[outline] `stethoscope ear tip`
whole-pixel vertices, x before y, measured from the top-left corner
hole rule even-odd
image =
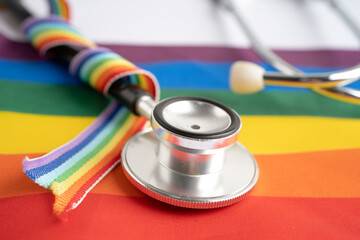
[[[261,91],[264,87],[264,81],[263,76],[265,72],[263,68],[256,64],[251,62],[243,61],[236,61],[231,65],[230,72],[230,87],[233,92],[241,94],[246,94],[255,93]]]

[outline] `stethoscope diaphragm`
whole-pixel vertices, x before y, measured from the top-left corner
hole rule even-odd
[[[173,205],[190,208],[197,208],[201,209],[223,207],[234,203],[242,199],[254,186],[257,181],[259,172],[256,161],[249,151],[237,141],[238,136],[241,126],[241,121],[236,112],[215,101],[207,99],[194,97],[178,97],[164,100],[154,108],[151,120],[153,131],[147,129],[137,134],[130,139],[125,146],[122,153],[122,165],[127,178],[141,191],[154,198]]]

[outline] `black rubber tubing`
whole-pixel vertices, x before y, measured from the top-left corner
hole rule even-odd
[[[134,114],[139,115],[136,111],[136,104],[139,98],[145,96],[149,96],[154,97],[149,93],[136,85],[126,83],[119,81],[114,81],[110,87],[107,94],[117,100],[124,105],[130,109]],[[79,50],[69,45],[63,45],[50,48],[45,54],[46,58],[56,61],[67,67],[68,67],[71,61],[79,52]],[[4,3],[6,7],[10,10],[20,23],[33,15],[17,0],[0,0],[0,2]]]

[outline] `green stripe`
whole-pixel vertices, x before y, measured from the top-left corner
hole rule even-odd
[[[98,92],[86,86],[69,86],[41,84],[24,82],[8,81],[4,81],[0,80],[0,111],[9,111],[38,114],[51,115],[84,116],[96,116],[100,114],[103,109],[107,106],[108,100]]]
[[[162,89],[162,98],[177,96],[199,96],[211,98],[217,100],[234,109],[241,115],[279,115],[302,116],[322,116],[331,117],[360,118],[360,106],[346,103],[324,97],[315,93],[289,92],[280,92],[271,91],[248,95],[238,95],[228,91],[220,91],[180,90],[176,90]],[[63,86],[11,81],[0,81],[0,111],[9,111],[49,115],[84,116],[96,116],[104,109],[108,102],[108,100],[96,91],[86,86]]]
[[[315,93],[310,93],[274,91],[262,92],[249,95],[240,95],[227,91],[210,91],[188,90],[163,90],[161,98],[166,98],[176,96],[197,96],[210,98],[218,101],[236,110],[241,115],[279,115],[302,116],[318,116],[331,117],[354,118],[360,118],[360,106],[342,102],[325,97]]]

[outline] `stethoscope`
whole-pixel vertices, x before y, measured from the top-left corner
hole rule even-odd
[[[346,87],[346,85],[358,80],[360,77],[360,65],[340,71],[336,72],[320,74],[307,74],[303,72],[287,62],[264,45],[254,34],[236,7],[231,0],[214,0],[216,4],[220,4],[232,14],[249,39],[254,49],[260,57],[281,73],[267,73],[263,68],[252,62],[238,61],[233,64],[230,70],[230,85],[232,90],[237,93],[253,93],[262,90],[265,84],[285,86],[307,87],[320,94],[339,100],[355,104],[360,104],[360,91],[358,90]],[[353,32],[360,40],[360,30],[355,21],[341,6],[336,0],[328,0],[334,10],[338,13]]]
[[[182,97],[166,99],[157,104],[148,97],[141,97],[136,104],[136,112],[151,120],[152,131],[148,129],[132,137],[125,146],[122,153],[122,165],[128,178],[134,185],[147,194],[161,201],[178,206],[193,208],[212,208],[226,206],[234,203],[246,196],[255,185],[259,176],[259,172],[256,161],[248,150],[236,141],[241,127],[241,121],[237,113],[220,103],[207,99],[191,97]],[[360,76],[360,66],[333,73],[315,75],[306,74],[289,64],[263,45],[250,30],[230,0],[214,0],[224,5],[233,14],[248,36],[258,54],[280,72],[280,74],[265,73],[264,69],[254,63],[246,62],[236,62],[231,66],[230,84],[233,91],[240,93],[251,93],[261,90],[265,83],[269,81],[310,88],[318,93],[350,102],[360,104],[360,91],[343,86],[357,80]],[[353,21],[339,6],[335,0],[330,0],[334,7],[351,27],[360,39],[360,32]],[[142,156],[147,156],[145,162]]]
[[[239,201],[245,197],[255,185],[258,179],[259,173],[258,167],[255,159],[249,151],[237,141],[242,124],[239,116],[235,111],[220,103],[210,99],[195,97],[175,97],[166,99],[158,103],[154,101],[154,97],[144,90],[133,85],[118,81],[114,81],[108,89],[107,94],[125,105],[135,114],[140,115],[150,120],[151,128],[138,133],[128,140],[122,151],[122,166],[126,176],[136,187],[148,195],[163,202],[182,207],[203,209],[223,207]],[[62,45],[48,49],[46,55],[68,66],[80,51],[70,45]],[[4,1],[7,6],[21,22],[31,17],[31,13],[17,1],[8,0]]]
[[[137,187],[150,196],[167,203],[178,206],[190,208],[215,208],[230,205],[242,199],[254,186],[257,181],[259,173],[256,161],[249,151],[237,141],[241,126],[241,119],[235,111],[218,102],[206,98],[190,97],[176,97],[166,99],[156,104],[149,97],[141,97],[136,104],[138,113],[150,119],[152,129],[148,129],[133,136],[127,143],[122,152],[122,165],[127,178]]]
[[[255,159],[249,151],[237,141],[242,124],[240,117],[235,111],[220,103],[210,99],[195,97],[179,97],[169,98],[156,103],[151,95],[145,91],[132,85],[115,81],[108,90],[108,94],[128,107],[135,114],[140,115],[150,120],[151,128],[138,133],[128,140],[122,151],[122,166],[126,176],[136,187],[148,195],[163,202],[182,207],[201,209],[223,207],[237,202],[245,197],[254,187],[259,177],[259,170]],[[260,44],[246,26],[230,1],[220,1],[234,14],[244,28],[259,53],[275,67],[284,74],[265,74],[261,68],[251,63],[235,63],[232,69],[232,79],[231,84],[234,91],[239,92],[253,92],[262,88],[262,79],[294,82],[323,84],[330,82],[336,83],[329,91],[341,91],[358,98],[356,90],[350,90],[337,85],[347,81],[353,81],[359,77],[360,69],[356,68],[322,76],[312,75],[305,75],[297,70]],[[80,52],[76,49],[66,45],[49,50],[51,55],[56,59],[67,64]],[[21,21],[32,15],[17,1],[5,1],[9,7]]]

